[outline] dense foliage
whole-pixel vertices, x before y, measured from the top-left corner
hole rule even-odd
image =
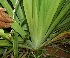
[[[12,23],[11,28],[4,29],[0,29],[0,46],[7,49],[7,47],[9,51],[8,54],[13,48],[14,54],[15,56],[13,57],[17,58],[18,56],[18,49],[19,47],[24,48],[25,48],[35,51],[33,50],[37,50],[44,46],[49,44],[57,40],[65,38],[64,35],[69,34],[70,36],[70,0],[52,0],[54,1],[48,0],[2,0],[4,1],[0,0],[0,6],[5,8],[7,12],[12,18],[14,21],[14,23]],[[1,48],[1,51],[5,50]]]

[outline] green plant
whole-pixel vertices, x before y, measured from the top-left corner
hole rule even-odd
[[[12,40],[9,40],[9,39],[8,34],[9,34],[11,33],[6,34],[7,33],[3,32],[0,31],[0,34],[2,34],[1,36],[4,38],[8,39],[8,41],[9,41],[13,43],[14,52],[15,58],[18,57],[17,50],[18,52],[18,47],[27,48],[33,50],[37,50],[42,47],[51,43],[53,39],[54,40],[56,41],[58,38],[56,38],[58,35],[65,31],[68,31],[70,29],[69,25],[70,27],[70,0],[52,0],[54,1],[48,0],[3,0],[3,1],[1,0],[0,2],[2,7],[3,6],[5,8],[8,13],[12,18],[14,20],[14,24],[13,22],[11,28],[15,31],[11,32],[14,33],[12,37]],[[56,30],[57,32],[53,34],[53,32],[55,32]],[[5,39],[4,41],[8,44],[8,42],[7,43]],[[5,30],[0,29],[0,30],[4,31]],[[7,46],[11,45],[10,46],[12,45],[13,44],[11,44],[8,45]],[[5,35],[5,34],[8,35],[6,36]],[[65,27],[66,25],[66,29]],[[60,31],[57,31],[58,30]]]

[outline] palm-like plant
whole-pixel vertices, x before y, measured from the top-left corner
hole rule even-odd
[[[35,50],[40,48],[45,45],[47,45],[52,42],[57,40],[57,38],[58,40],[60,36],[64,36],[62,35],[68,33],[63,31],[68,31],[70,28],[70,0],[52,0],[54,1],[48,0],[11,0],[7,1],[9,0],[4,0],[2,1],[0,0],[1,6],[3,6],[11,17],[14,19],[14,24],[13,22],[11,27],[14,31],[15,29],[13,37],[13,45],[14,49],[15,47],[14,52],[18,50],[15,49],[19,47],[27,48]],[[7,37],[6,35],[5,37],[6,33],[2,32],[1,32],[2,30],[3,31],[5,30],[0,29],[1,30],[0,32],[0,35],[1,33],[1,36],[7,39],[8,39],[9,41],[12,41],[12,40],[10,40],[9,39],[7,34]],[[5,43],[8,43],[6,44],[4,45],[6,46],[12,46],[12,44],[7,44],[9,43],[5,41]],[[20,44],[19,41],[23,42]],[[49,35],[53,35],[52,37]],[[56,33],[53,32],[57,31],[56,32]],[[63,34],[61,33],[64,32]]]

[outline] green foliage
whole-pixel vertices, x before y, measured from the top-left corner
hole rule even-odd
[[[48,0],[0,0],[0,2],[1,6],[5,8],[7,12],[12,18],[14,21],[14,23],[12,23],[11,29],[14,30],[12,33],[8,32],[7,33],[3,32],[6,30],[0,29],[0,36],[5,40],[2,42],[6,42],[4,44],[1,42],[0,46],[13,46],[14,50],[14,52],[15,58],[19,57],[18,56],[18,47],[26,48],[34,50],[38,50],[40,48],[45,45],[47,45],[53,41],[51,40],[53,40],[60,34],[65,31],[68,31],[70,29],[69,25],[70,27],[70,0],[52,0],[54,1]],[[11,37],[11,41],[9,35],[9,34],[13,35]],[[53,34],[54,32],[54,36],[52,36]],[[0,41],[2,41],[1,39]]]
[[[52,31],[52,29],[53,31],[58,23],[60,26],[59,22],[61,22],[63,20],[64,25],[66,21],[66,23],[69,22],[69,19],[67,19],[63,18],[68,11],[69,13],[70,6],[69,8],[70,5],[69,0],[68,1],[62,0],[57,0],[59,1],[53,0],[54,1],[48,0],[41,0],[39,3],[39,0],[34,1],[36,0],[31,1],[33,0],[27,0],[29,1],[25,0],[21,1],[17,0],[13,1],[14,0],[9,1],[5,1],[7,0],[3,1],[5,2],[1,1],[2,6],[6,8],[7,12],[12,16],[12,19],[14,16],[14,20],[15,20],[11,27],[23,37],[21,38],[24,38],[26,34],[26,33],[22,27],[21,24],[22,26],[22,21],[24,23],[25,18],[27,19],[27,23],[29,27],[28,30],[29,28],[30,38],[31,36],[31,41],[29,40],[28,39],[26,43],[29,44],[27,45],[34,49],[36,49],[40,47],[44,42],[45,40],[49,40],[47,38],[50,34]],[[9,4],[10,1],[12,4]],[[23,6],[24,9],[22,9]],[[13,5],[12,7],[10,6]],[[25,15],[24,13],[25,11]],[[22,4],[24,5],[21,5]],[[26,14],[26,17],[25,16]],[[25,23],[26,25],[26,22]]]
[[[30,0],[26,1],[28,0],[24,0],[23,3],[26,17],[29,28],[29,29],[31,40],[31,44],[29,44],[30,42],[29,43],[28,41],[28,45],[34,49],[36,49],[40,47],[44,42],[46,42],[46,44],[50,41],[51,43],[51,37],[50,39],[46,38],[51,34],[49,33],[52,33],[55,28],[60,22],[60,21],[64,19],[65,21],[65,18],[63,18],[69,10],[70,9],[69,5],[70,7],[70,3],[69,2],[68,4],[69,0],[68,1],[62,0],[57,0],[59,1],[54,0],[50,2],[50,0],[41,0],[40,4],[38,0],[32,0],[34,1],[31,0],[31,3]],[[48,3],[50,5],[45,5]],[[61,3],[65,3],[65,5],[63,4]],[[46,39],[48,41],[45,41]],[[68,20],[69,22],[69,19]]]

